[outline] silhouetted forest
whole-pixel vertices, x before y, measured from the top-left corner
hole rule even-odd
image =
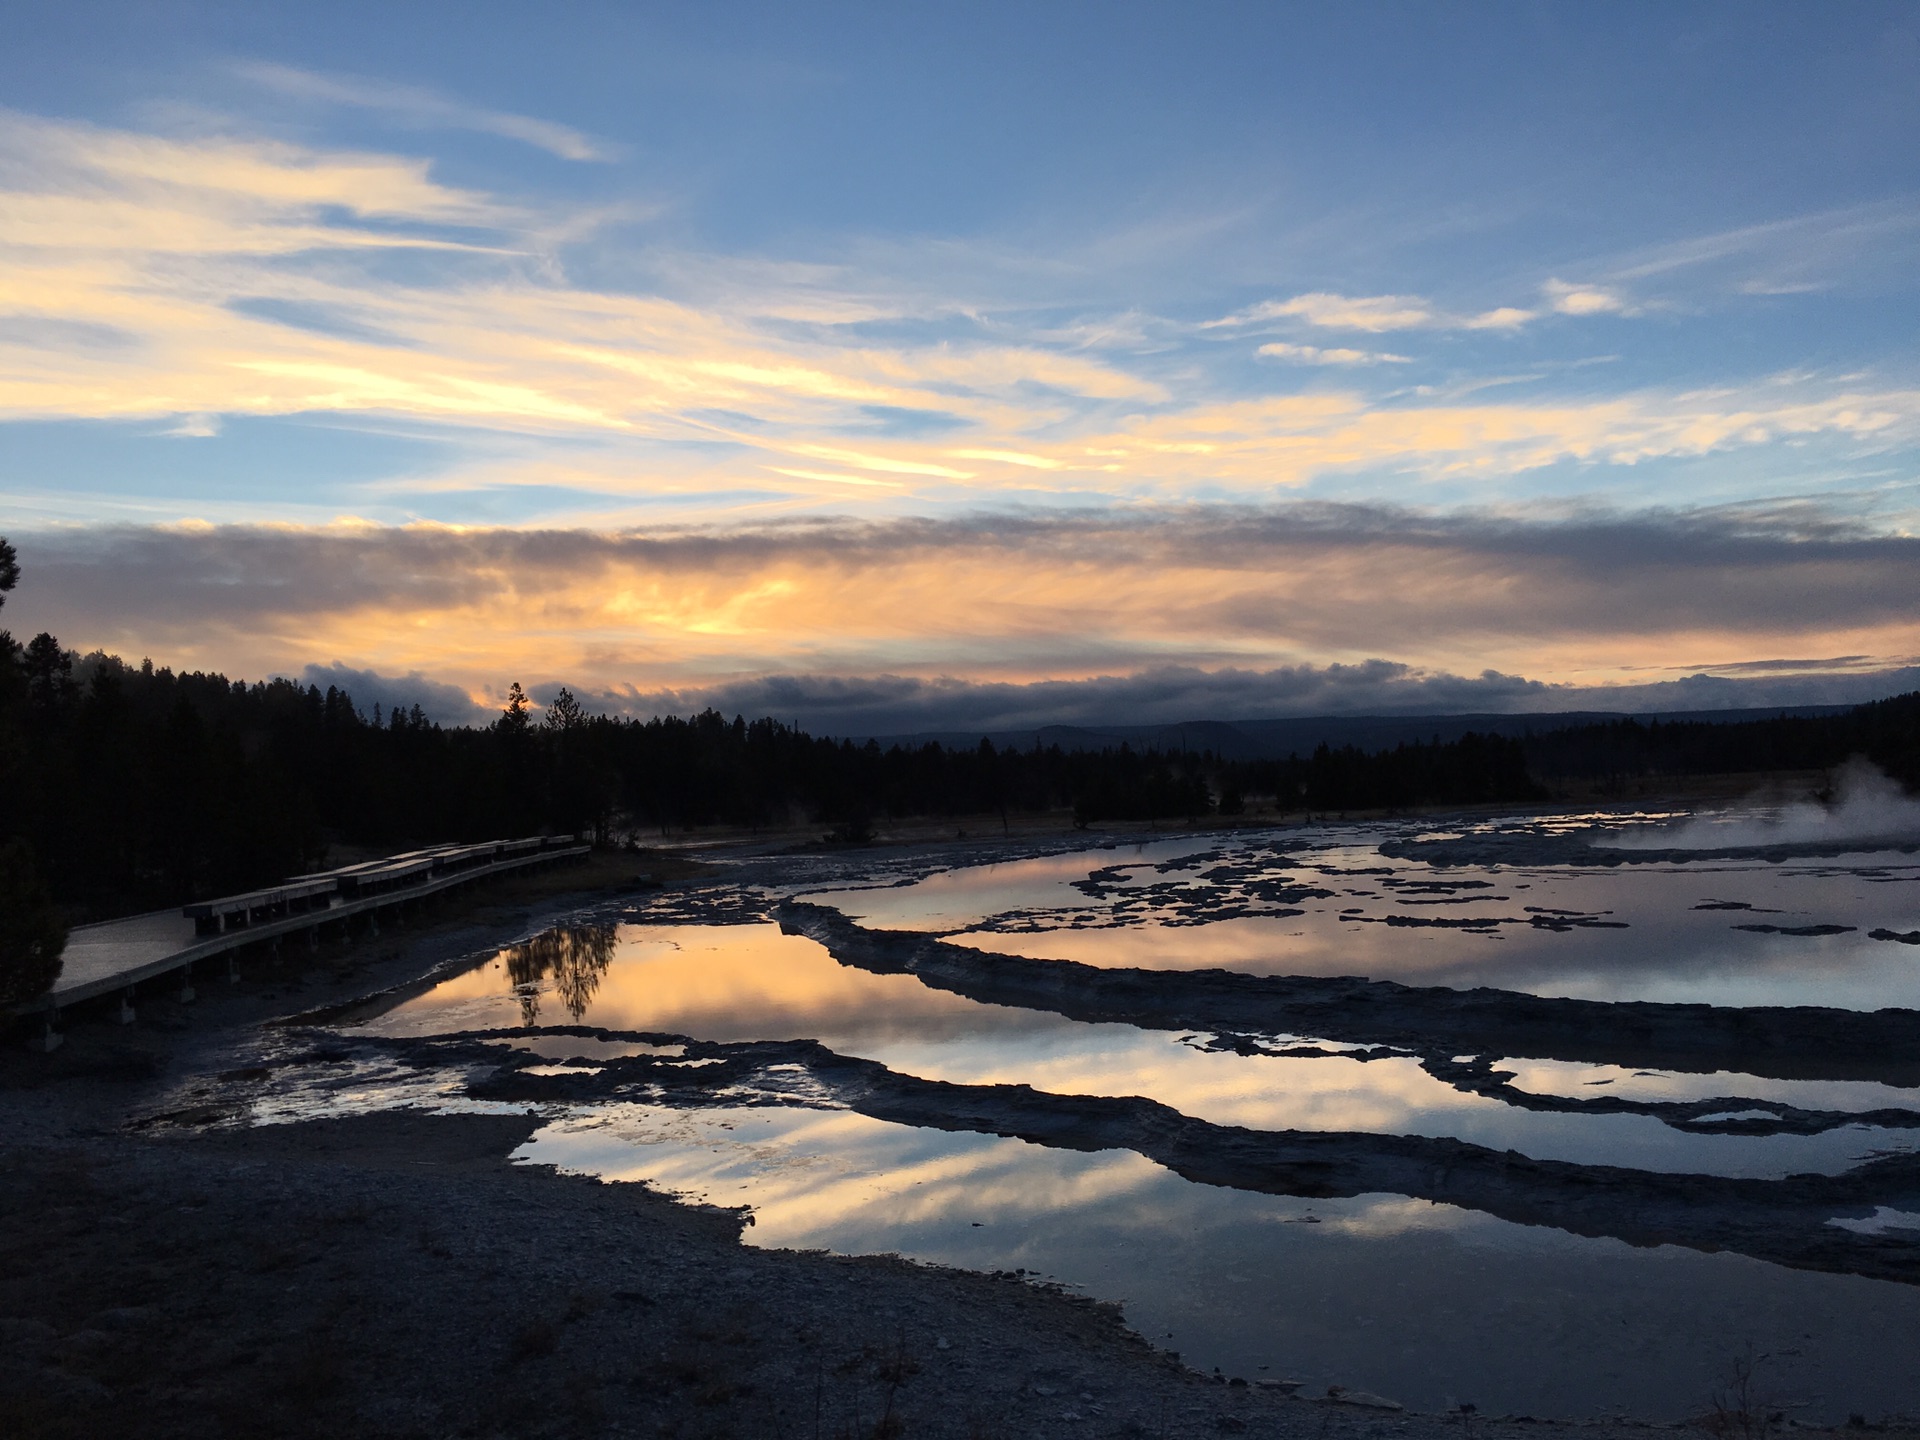
[[[1730,724],[1620,722],[1511,738],[1475,735],[1370,753],[1351,747],[1269,761],[1224,761],[1206,752],[923,746],[910,749],[811,736],[778,721],[716,714],[638,720],[589,714],[565,691],[538,717],[516,686],[502,715],[488,727],[442,727],[415,709],[362,711],[347,693],[278,679],[255,684],[67,651],[45,633],[22,645],[0,631],[0,890],[10,895],[45,887],[73,919],[125,912],[253,887],[317,866],[333,844],[399,849],[434,842],[585,829],[604,844],[706,826],[766,827],[811,824],[842,843],[868,839],[877,823],[906,817],[987,818],[1069,810],[1077,822],[1176,820],[1254,810],[1316,813],[1545,800],[1554,781],[1820,768],[1862,752],[1910,784],[1920,779],[1920,694],[1896,698],[1837,716]]]
[[[1695,721],[1628,720],[1540,732],[1523,739],[1530,773],[1554,781],[1627,781],[1648,778],[1826,769],[1857,755],[1866,756],[1909,789],[1920,788],[1920,691],[1862,705],[1842,714],[1812,717],[1787,716],[1734,723]]]
[[[1180,820],[1279,796],[1285,808],[1322,810],[1540,798],[1517,742],[1475,736],[1450,744],[1407,746],[1377,757],[1346,749],[1270,765],[1233,765],[1199,753],[925,746],[909,749],[811,736],[779,721],[705,714],[643,721],[587,714],[564,693],[539,719],[517,691],[500,718],[486,728],[438,726],[416,710],[363,712],[345,692],[277,680],[254,684],[68,652],[44,634],[25,645],[0,643],[0,757],[7,803],[0,831],[29,843],[54,894],[75,913],[119,912],[254,886],[315,866],[337,842],[384,848],[558,830],[591,830],[601,844],[713,825],[765,827],[810,823],[844,843],[867,839],[876,823],[909,816],[1010,820],[1014,814],[1071,811],[1077,821]]]

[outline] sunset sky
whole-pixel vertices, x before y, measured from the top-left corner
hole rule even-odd
[[[483,718],[511,680],[641,716],[714,704],[854,733],[1359,711],[1680,707],[1874,698],[1920,681],[1920,6],[1898,5],[331,4],[20,6],[0,47],[0,523],[25,571],[1,618],[11,630],[176,666],[349,683],[362,703],[418,700],[445,720]]]

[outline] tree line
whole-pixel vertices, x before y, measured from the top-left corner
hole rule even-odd
[[[589,713],[565,691],[538,716],[518,687],[489,726],[441,726],[414,709],[363,710],[346,691],[277,679],[254,683],[68,651],[46,634],[22,645],[0,634],[0,838],[31,855],[33,870],[70,917],[94,918],[250,888],[320,865],[332,844],[386,849],[548,831],[588,831],[602,845],[707,827],[818,827],[824,838],[857,844],[885,821],[924,816],[1007,824],[1016,816],[1055,812],[1085,825],[1109,821],[1174,821],[1274,804],[1295,812],[1540,798],[1516,742],[1478,736],[1446,744],[1404,746],[1381,757],[1328,749],[1284,762],[1234,763],[1204,752],[923,745],[912,748],[815,736],[778,720],[703,714],[642,720]]]
[[[1909,789],[1920,789],[1920,691],[1860,705],[1842,713],[1819,716],[1782,716],[1737,722],[1639,720],[1625,719],[1529,734],[1523,741],[1531,773],[1553,781],[1623,782],[1695,775],[1766,773],[1828,769],[1854,756],[1864,756]]]

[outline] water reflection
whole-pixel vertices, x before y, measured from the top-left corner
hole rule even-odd
[[[901,1074],[965,1085],[1024,1085],[1049,1094],[1149,1098],[1208,1123],[1250,1128],[1449,1137],[1542,1159],[1767,1179],[1800,1172],[1835,1173],[1906,1137],[1860,1126],[1835,1127],[1819,1134],[1708,1134],[1679,1129],[1649,1114],[1574,1114],[1525,1108],[1437,1077],[1415,1055],[1354,1052],[1302,1055],[1247,1053],[1212,1045],[1208,1035],[1079,1021],[1055,1013],[977,1001],[929,987],[911,976],[842,967],[819,943],[768,924],[714,926],[620,926],[577,1019],[612,1030],[723,1042],[812,1039],[843,1055],[874,1060]],[[541,1023],[536,982],[518,978],[510,952],[475,970],[452,978],[368,1024],[376,1035],[423,1035]],[[537,1046],[547,1058],[598,1060],[614,1052],[607,1044],[556,1037]],[[1765,1097],[1773,1092],[1752,1077],[1728,1076],[1714,1095]]]
[[[612,1105],[564,1117],[540,1129],[515,1158],[612,1179],[639,1180],[714,1204],[753,1206],[749,1244],[903,1256],[981,1270],[1027,1270],[1123,1303],[1131,1326],[1204,1368],[1362,1387],[1432,1411],[1471,1399],[1483,1412],[1582,1417],[1613,1409],[1670,1421],[1699,1413],[1730,1359],[1749,1346],[1769,1359],[1763,1379],[1773,1400],[1808,1402],[1798,1417],[1809,1421],[1920,1408],[1920,1378],[1906,1360],[1920,1339],[1920,1290],[1892,1283],[1782,1269],[1745,1258],[1584,1238],[1391,1195],[1302,1201],[1189,1182],[1128,1151],[1065,1152],[1002,1137],[924,1130],[837,1110],[741,1108],[690,1111]]]
[[[553,928],[505,950],[501,958],[519,1004],[523,1025],[532,1026],[539,1020],[541,994],[546,990],[556,997],[576,1024],[584,1017],[614,957],[617,929],[611,925],[566,925]]]
[[[1074,887],[1098,867],[1118,863],[1156,864],[1210,851],[1218,844],[1218,837],[1191,836],[940,870],[908,885],[808,892],[810,897],[887,928],[910,928],[940,931],[970,926],[987,917],[1017,908],[1088,904],[1086,897]]]
[[[740,925],[623,925],[612,929],[606,959],[576,1018],[602,1027],[721,1041],[815,1038],[852,1053],[889,1038],[938,1038],[990,1030],[1049,1029],[1061,1024],[1056,1018],[1001,1006],[989,1006],[926,987],[907,975],[876,975],[839,966],[817,943],[784,934],[772,923]],[[512,951],[450,979],[370,1023],[378,1034],[428,1034],[460,1029],[506,1028],[526,1012],[523,984],[512,967]],[[539,1024],[538,997],[527,1024]]]
[[[1870,1081],[1781,1079],[1718,1071],[1702,1073],[1639,1070],[1620,1066],[1508,1057],[1499,1062],[1518,1089],[1540,1095],[1587,1099],[1604,1089],[1606,1094],[1645,1101],[1689,1101],[1734,1096],[1777,1102],[1809,1110],[1860,1112],[1886,1108],[1920,1108],[1920,1097],[1913,1088]]]
[[[1192,838],[944,872],[911,885],[811,895],[874,928],[930,931],[982,950],[1113,967],[1181,970],[1222,968],[1260,974],[1352,976],[1462,989],[1486,986],[1554,997],[1732,1005],[1823,1005],[1862,1010],[1920,1007],[1920,964],[1911,948],[1875,936],[1920,930],[1920,869],[1909,854],[1867,854],[1836,861],[1725,861],[1621,867],[1436,867],[1382,856],[1373,844],[1288,832],[1202,843]],[[1793,933],[1842,926],[1830,934]]]
[[[1691,1069],[1701,1021],[1664,1049],[1596,1043],[1514,1060],[1539,1034],[1502,1031],[1490,1045],[1447,1046],[1417,1007],[1387,1028],[1309,1007],[1274,1012],[1276,1029],[1328,1027],[1352,1044],[1266,1034],[1178,1031],[1155,1005],[1174,977],[1096,977],[1144,996],[1138,1007],[1089,1008],[1068,994],[1058,966],[1001,964],[1005,986],[974,982],[987,964],[967,953],[931,987],[880,954],[873,927],[943,933],[961,946],[1099,966],[1369,977],[1424,987],[1487,987],[1569,998],[1920,1008],[1920,952],[1870,935],[1920,929],[1920,870],[1909,855],[1767,865],[1725,861],[1618,868],[1435,866],[1382,856],[1371,841],[1409,830],[1195,838],[1015,861],[825,897],[866,922],[876,957],[843,965],[814,937],[763,923],[629,925],[538,937],[399,1005],[367,1026],[393,1038],[521,1028],[543,1062],[491,1096],[555,1106],[520,1158],[754,1207],[753,1243],[887,1252],[985,1269],[1039,1271],[1125,1301],[1136,1328],[1208,1366],[1371,1388],[1429,1409],[1471,1399],[1484,1409],[1581,1416],[1614,1406],[1671,1418],[1700,1409],[1730,1358],[1751,1341],[1811,1417],[1920,1407],[1920,1379],[1897,1362],[1920,1342],[1920,1288],[1700,1252],[1722,1243],[1797,1265],[1854,1264],[1876,1275],[1904,1274],[1910,1161],[1869,1157],[1912,1152],[1916,1132],[1880,1111],[1916,1109],[1915,1093],[1876,1061],[1844,1079],[1769,1078]],[[670,1068],[724,1063],[661,1040],[721,1043],[809,1040],[894,1073],[859,1097],[832,1085],[766,1086],[763,1106],[746,1072],[707,1091]],[[1127,1096],[1177,1110],[1126,1131]],[[568,1020],[603,1028],[594,1038],[561,1033]],[[1425,989],[1444,1008],[1483,1002]],[[1878,1268],[1844,1246],[1875,1245]]]

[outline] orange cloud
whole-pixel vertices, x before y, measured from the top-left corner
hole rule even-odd
[[[880,674],[1013,682],[1111,675],[1174,662],[1242,668],[1362,663],[1382,653],[1456,675],[1492,670],[1557,683],[1637,682],[1665,669],[1752,665],[1785,655],[1869,657],[1853,666],[1902,664],[1920,650],[1920,541],[1809,533],[1739,518],[1641,516],[1526,526],[1493,518],[1441,521],[1393,511],[1307,506],[1221,515],[1207,510],[776,527],[613,534],[364,527],[214,527],[120,532],[92,539],[44,537],[21,547],[33,583],[19,594],[20,624],[49,627],[69,642],[253,674],[335,660],[388,674],[417,670],[483,694],[515,675],[638,694],[776,673]]]

